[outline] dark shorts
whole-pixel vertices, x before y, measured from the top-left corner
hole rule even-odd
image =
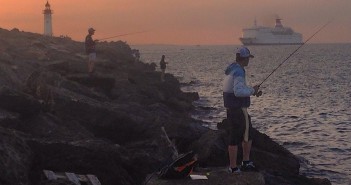
[[[246,123],[248,120],[248,129],[246,139],[251,140],[252,140],[252,128],[251,119],[250,115],[244,113],[244,111],[240,108],[236,108],[238,109],[227,109],[227,119],[229,123],[229,134],[230,132],[229,141],[229,145],[237,145],[244,141],[246,128]]]

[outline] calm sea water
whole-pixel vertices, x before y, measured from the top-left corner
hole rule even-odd
[[[252,98],[252,104],[249,111],[252,116],[253,126],[269,136],[299,157],[301,164],[301,173],[311,177],[321,177],[330,179],[333,184],[351,185],[351,87],[351,44],[306,44],[292,57],[279,68],[261,87],[264,94],[258,98]],[[166,55],[167,68],[166,72],[174,75],[184,84],[183,91],[199,92],[200,100],[194,103],[197,108],[193,113],[193,117],[205,121],[208,127],[215,129],[217,123],[226,117],[222,97],[222,83],[225,67],[235,59],[234,52],[238,46],[172,46],[166,45],[160,46],[132,46],[141,51],[141,60],[147,63],[155,62],[158,66],[162,54]],[[246,69],[248,83],[252,85],[259,84],[266,77],[291,53],[299,46],[253,46],[249,48],[255,56]]]

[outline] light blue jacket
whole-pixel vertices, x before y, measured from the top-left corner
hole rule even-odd
[[[250,105],[250,96],[254,94],[254,90],[253,88],[246,85],[245,70],[237,63],[233,63],[227,67],[225,71],[225,76],[226,74],[223,84],[223,92],[224,106],[227,108],[236,108],[249,107]]]

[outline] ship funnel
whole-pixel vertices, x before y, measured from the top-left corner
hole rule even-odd
[[[283,26],[281,22],[282,19],[277,18],[276,20],[275,27],[276,28],[283,28]]]

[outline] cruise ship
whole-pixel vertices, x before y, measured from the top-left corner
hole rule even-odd
[[[259,26],[258,27],[255,19],[253,27],[243,29],[243,34],[241,38],[239,38],[241,42],[245,45],[294,45],[303,44],[303,41],[302,34],[293,31],[293,29],[289,27],[284,27],[281,22],[282,19],[278,18],[276,18],[275,26],[274,28],[270,27]]]

